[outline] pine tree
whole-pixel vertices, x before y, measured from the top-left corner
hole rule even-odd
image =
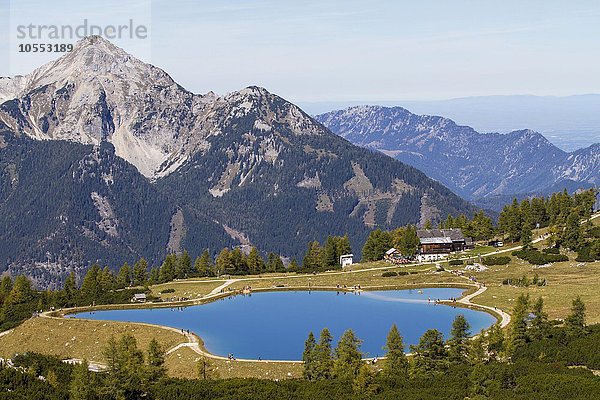
[[[99,282],[100,291],[104,293],[115,289],[115,278],[112,272],[108,266],[105,266],[99,274],[98,280]]]
[[[315,378],[318,380],[328,379],[332,378],[333,374],[334,361],[333,361],[331,344],[333,339],[328,329],[324,328],[320,334],[319,342],[316,347],[315,352],[316,365],[315,372]]]
[[[300,268],[295,258],[294,257],[291,262],[288,270],[291,272],[295,272],[299,271],[299,267]]]
[[[487,350],[491,358],[497,358],[504,353],[506,345],[506,340],[504,332],[499,323],[495,323],[488,331],[487,336],[485,336],[485,341],[487,346]]]
[[[117,288],[121,289],[130,286],[131,282],[131,270],[128,263],[124,263],[122,267],[120,269],[117,276],[116,283]]]
[[[153,338],[150,342],[148,348],[147,354],[146,377],[146,382],[150,384],[154,383],[166,376],[165,357],[164,359],[165,354],[158,342]]]
[[[408,372],[408,360],[405,354],[403,339],[396,325],[393,324],[388,334],[385,349],[387,351],[383,369],[385,376],[391,378],[406,377]]]
[[[493,222],[491,218],[485,215],[485,214],[481,209],[475,213],[471,222],[472,230],[472,235],[475,240],[486,240],[492,237],[493,233]]]
[[[148,280],[148,263],[144,258],[140,258],[134,265],[133,270],[133,279],[134,285],[138,286],[142,286],[146,284]]]
[[[585,305],[579,296],[573,300],[572,304],[571,313],[565,320],[565,326],[567,333],[571,336],[581,336],[586,333],[585,314]]]
[[[430,329],[424,333],[420,340],[418,345],[411,345],[411,350],[414,354],[414,359],[413,372],[417,374],[424,374],[444,371],[447,367],[447,359],[448,355],[446,349],[442,333],[435,329]]]
[[[83,303],[92,303],[96,301],[99,297],[101,292],[98,281],[99,281],[98,276],[99,277],[100,268],[98,265],[94,264],[88,271],[85,276],[82,283],[80,291],[81,296]]]
[[[248,269],[249,274],[259,274],[263,272],[264,266],[264,262],[261,257],[256,247],[252,247],[248,255],[247,260]]]
[[[218,275],[231,272],[233,268],[230,258],[230,252],[228,248],[223,248],[221,252],[217,256],[215,262],[215,267]]]
[[[175,269],[175,274],[176,278],[181,279],[187,278],[192,272],[191,258],[190,258],[189,254],[186,249],[181,255],[177,257],[177,261]]]
[[[545,313],[543,309],[544,305],[543,298],[539,297],[533,306],[532,310],[533,318],[531,319],[529,331],[530,337],[534,340],[540,340],[546,338],[548,335],[549,326],[547,313]]]
[[[567,217],[565,229],[562,236],[562,245],[571,250],[575,251],[581,248],[583,240],[582,229],[579,221],[580,217],[576,211],[572,211]]]
[[[159,275],[159,282],[167,282],[172,281],[175,277],[175,271],[177,263],[177,256],[173,253],[169,253],[166,257],[163,263],[160,268]]]
[[[522,246],[526,249],[531,247],[532,243],[532,225],[530,221],[528,220],[524,220],[521,230],[521,235],[520,233],[521,238]]]
[[[408,225],[403,231],[400,241],[399,245],[399,249],[402,255],[411,257],[415,255],[419,247],[420,241],[417,235],[416,227],[412,225]]]
[[[74,366],[72,373],[71,382],[69,388],[70,399],[75,400],[91,400],[96,398],[95,387],[89,368],[88,362],[84,359],[81,363]]]
[[[514,306],[509,331],[508,353],[511,357],[516,350],[522,347],[528,341],[527,332],[527,328],[529,309],[529,296],[527,295],[521,294],[517,299]]]
[[[336,262],[339,263],[339,259],[341,255],[348,254],[352,253],[352,250],[349,238],[347,234],[341,237],[338,237],[337,244],[337,252],[336,256],[337,256]]]
[[[393,244],[392,235],[388,232],[377,229],[373,231],[371,231],[363,247],[363,251],[362,255],[363,261],[377,261],[383,259],[385,252],[391,248]]]
[[[212,261],[210,254],[208,249],[205,249],[201,255],[201,256],[197,257],[194,264],[195,269],[197,273],[201,276],[210,276],[213,268]]]
[[[371,367],[367,364],[361,363],[359,370],[356,376],[353,381],[352,388],[354,395],[358,398],[362,398],[366,399],[370,398],[377,393],[378,388],[375,382],[375,374]]]
[[[362,361],[362,354],[360,350],[361,340],[357,338],[352,330],[348,329],[342,335],[335,350],[336,359],[334,365],[334,377],[342,379],[354,379],[358,374]]]
[[[325,269],[330,269],[336,266],[339,262],[337,255],[337,248],[336,239],[330,235],[327,239],[324,247],[321,253],[322,257],[321,263]]]
[[[65,281],[64,285],[64,289],[67,306],[74,306],[76,303],[78,292],[76,284],[76,277],[74,272],[71,272]]]
[[[316,348],[317,344],[314,336],[312,332],[309,332],[308,338],[305,342],[305,348],[303,353],[302,360],[304,362],[303,371],[303,377],[308,380],[311,381],[315,380],[317,376],[317,370]]]
[[[160,279],[160,271],[159,267],[152,267],[150,271],[149,278],[149,283],[151,284],[155,284],[159,283]]]
[[[463,315],[459,313],[454,320],[450,334],[450,338],[448,342],[449,348],[449,358],[451,362],[462,363],[466,363],[468,360],[469,345],[470,327],[469,323]]]
[[[283,272],[285,271],[285,267],[281,258],[279,255],[272,252],[270,252],[267,257],[267,261],[266,268],[267,272]]]
[[[308,248],[303,259],[302,266],[303,269],[315,271],[321,269],[321,256],[320,258],[321,251],[319,243],[320,242],[314,241],[309,243]]]

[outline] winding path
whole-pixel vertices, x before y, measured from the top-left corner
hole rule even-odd
[[[478,296],[487,290],[487,286],[480,286],[477,291],[461,298],[456,302],[469,306],[473,306],[480,309],[484,309],[489,311],[500,316],[500,326],[503,328],[509,324],[511,319],[510,315],[506,312],[497,308],[470,302],[474,297]]]

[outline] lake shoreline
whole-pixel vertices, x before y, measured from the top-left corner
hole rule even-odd
[[[454,284],[447,283],[441,284],[431,283],[433,284],[395,285],[381,285],[365,287],[358,290],[352,287],[343,288],[327,286],[295,287],[278,287],[254,289],[249,293],[244,293],[240,290],[230,291],[208,295],[198,299],[173,302],[139,303],[107,305],[75,307],[43,313],[44,317],[60,319],[72,314],[88,312],[114,310],[126,310],[187,307],[212,303],[218,300],[246,294],[270,292],[284,292],[288,291],[299,292],[338,292],[355,293],[381,291],[414,290],[433,288],[464,289],[460,297],[456,301],[442,300],[436,304],[469,309],[485,312],[493,317],[499,322],[503,320],[503,316],[498,312],[487,307],[469,302],[461,302],[461,300],[473,295],[481,290],[482,286],[468,283]],[[170,326],[151,323],[130,321],[127,323],[156,327],[182,334],[187,340],[166,351],[168,354],[182,347],[188,347],[200,356],[215,359],[228,361],[228,358],[208,351],[201,336],[190,330],[189,332]],[[235,361],[243,362],[286,363],[295,364],[302,362],[298,360],[281,360],[242,358],[236,358]],[[77,318],[82,321],[99,321],[95,319]],[[118,323],[124,321],[104,320]],[[368,357],[364,360],[373,359]]]

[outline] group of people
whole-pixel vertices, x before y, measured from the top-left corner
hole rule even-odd
[[[233,353],[228,353],[228,357],[227,355],[228,360],[232,361],[237,359],[235,358]]]

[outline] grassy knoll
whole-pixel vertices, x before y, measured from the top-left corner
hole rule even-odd
[[[505,310],[511,310],[515,299],[522,293],[529,294],[534,299],[542,295],[545,302],[545,307],[551,318],[565,318],[569,313],[572,299],[577,296],[581,296],[587,307],[587,323],[596,323],[600,322],[600,274],[600,262],[588,263],[579,263],[575,261],[556,263],[544,268],[536,268],[528,263],[514,258],[509,265],[491,267],[488,271],[472,274],[488,285],[488,290],[473,300],[474,302],[490,306],[496,306]],[[525,275],[531,280],[536,273],[547,280],[547,286],[516,287],[501,284],[505,278],[519,278]]]
[[[102,352],[111,336],[117,338],[127,333],[131,334],[136,338],[139,348],[146,350],[149,343],[153,337],[166,349],[187,341],[185,336],[176,332],[156,327],[127,323],[70,319],[66,318],[62,319],[38,317],[28,320],[9,333],[0,338],[0,357],[11,357],[16,353],[31,351],[58,356],[62,358],[85,358],[89,360],[102,363],[104,359]]]
[[[302,363],[296,363],[254,362],[248,362],[234,361],[210,359],[211,368],[213,368],[220,378],[242,378],[255,377],[271,379],[299,378],[302,374]],[[166,363],[170,376],[185,378],[197,378],[197,362],[201,357],[190,348],[184,347],[166,356]]]
[[[174,298],[184,298],[182,297],[193,299],[201,297],[210,293],[214,289],[224,282],[221,280],[214,280],[214,282],[197,282],[191,283],[186,280],[180,280],[167,283],[151,286],[152,294],[160,298],[164,301]],[[168,289],[173,289],[174,292],[161,294],[162,291]],[[208,279],[198,279],[203,281]]]

